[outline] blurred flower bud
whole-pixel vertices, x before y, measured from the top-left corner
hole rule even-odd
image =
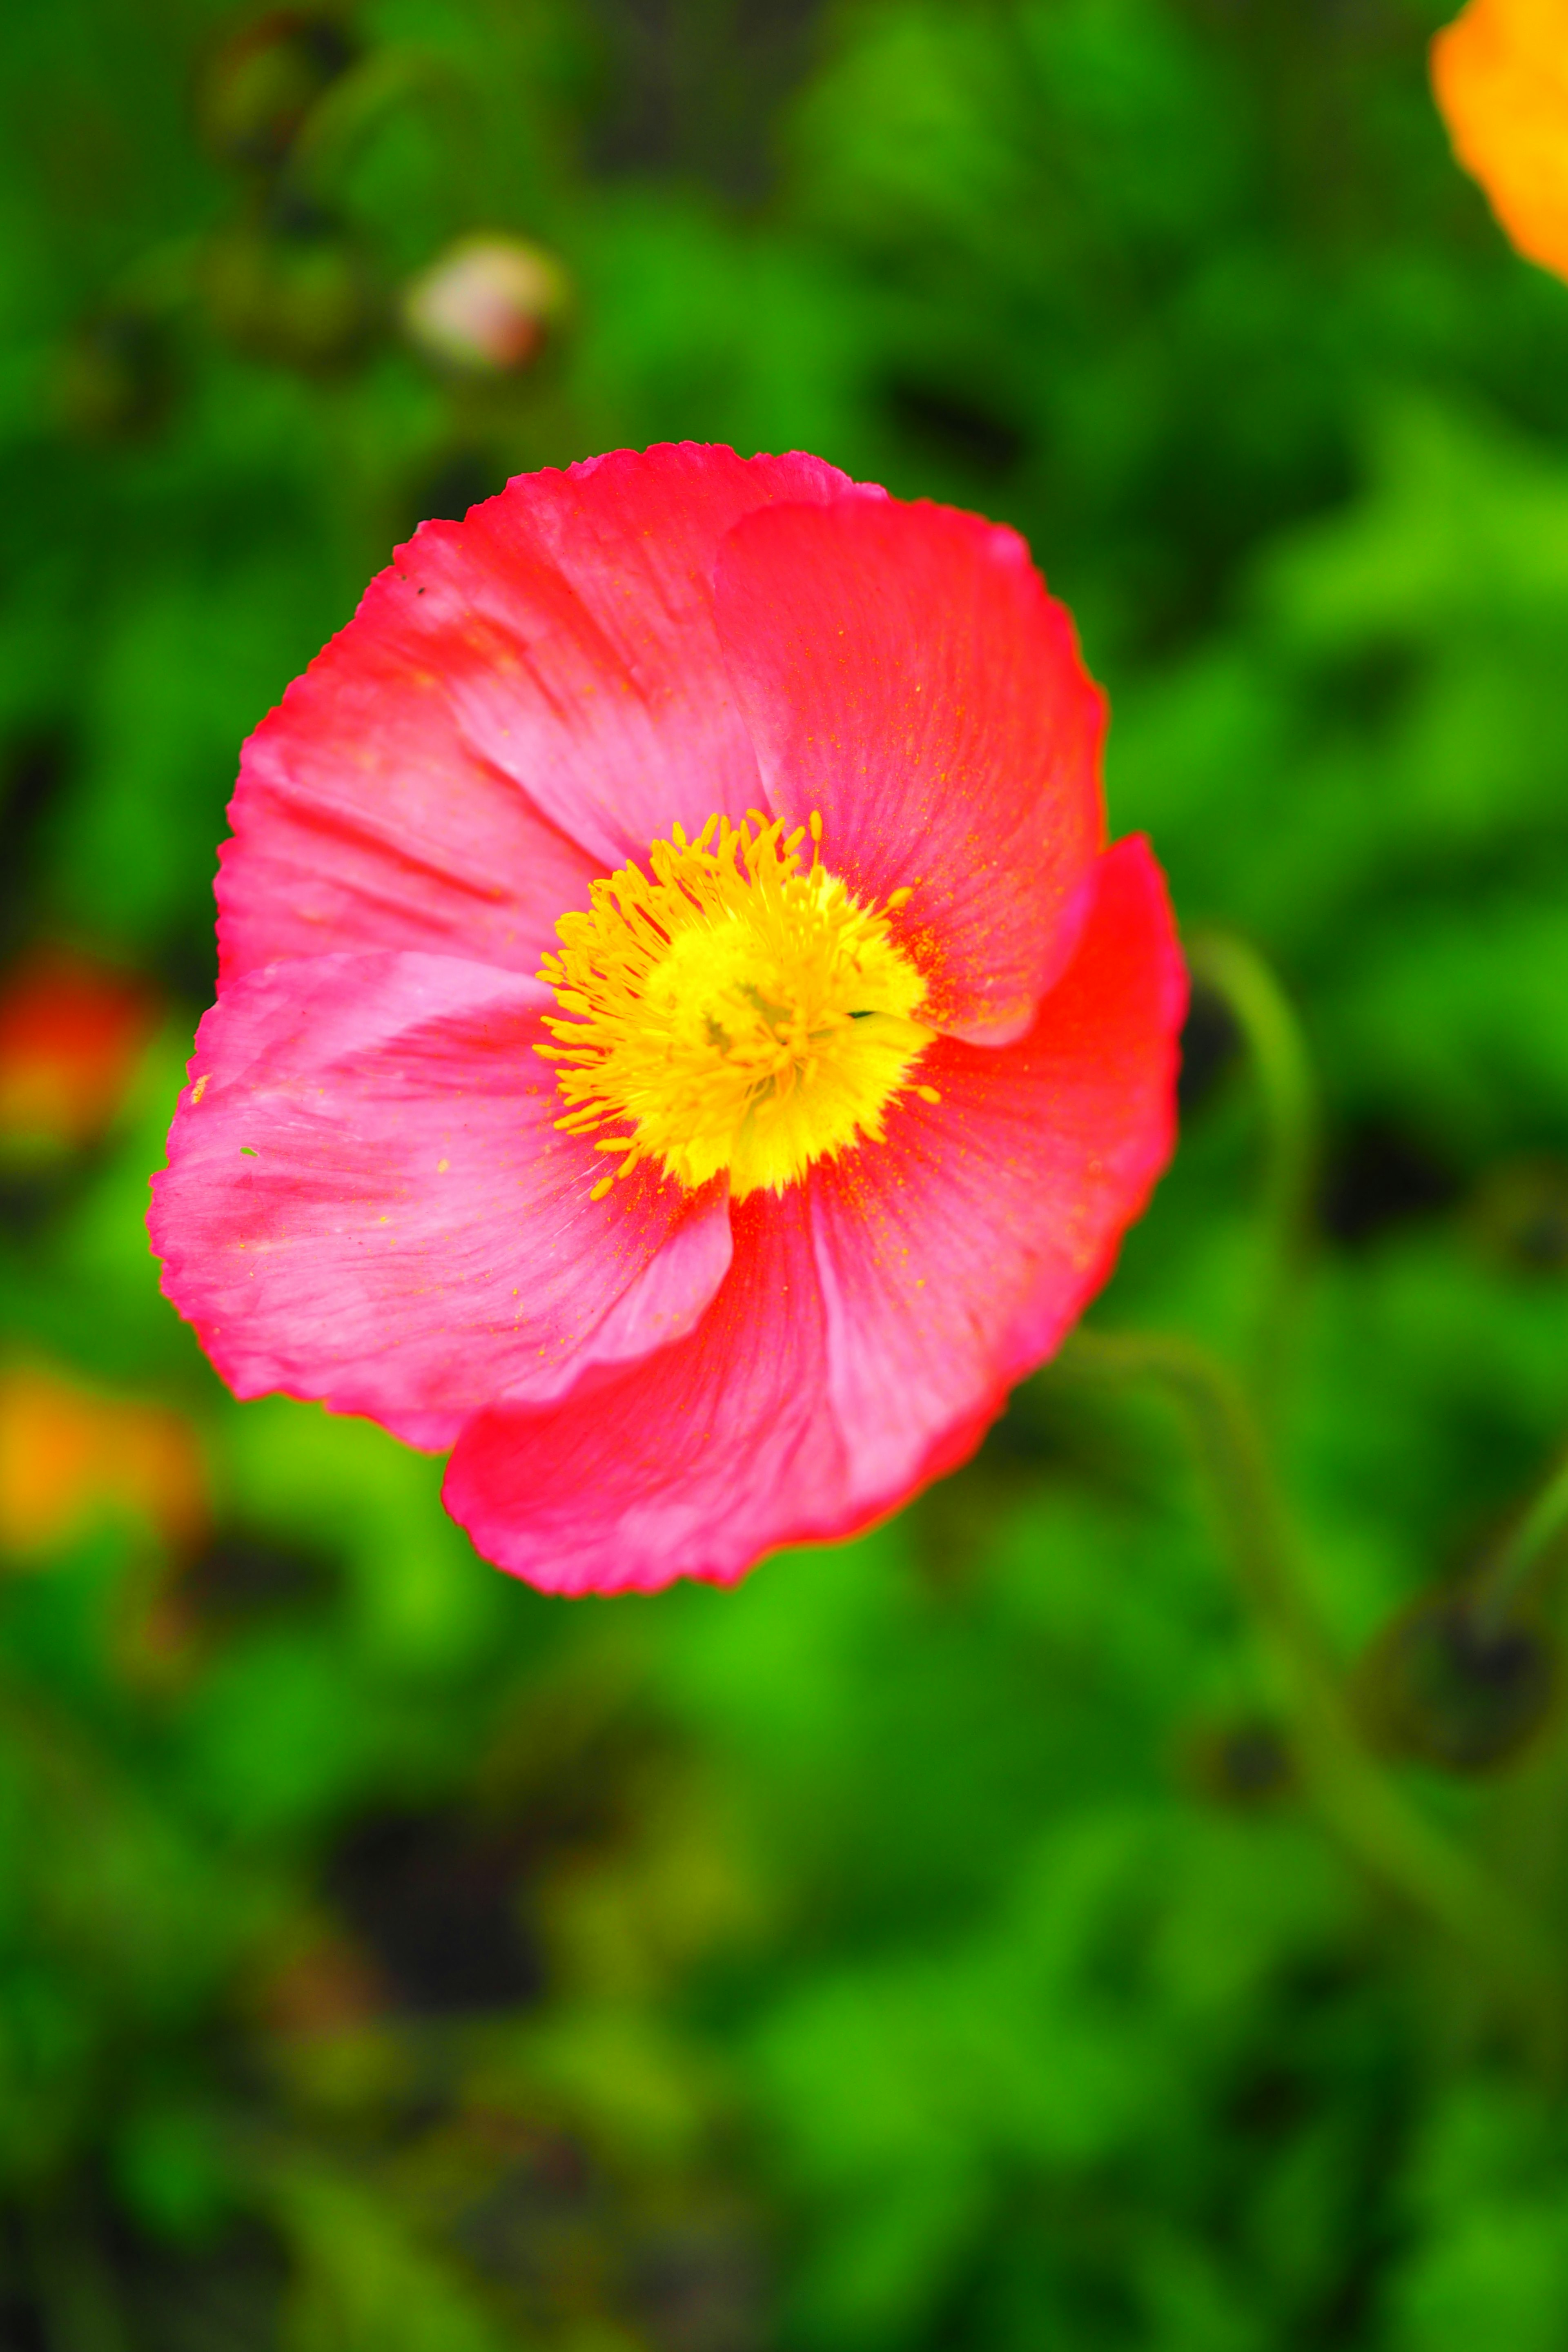
[[[359,48],[339,10],[321,8],[274,9],[235,30],[211,53],[198,72],[195,97],[198,126],[207,147],[221,162],[266,170],[281,160],[308,113],[323,92],[354,61]]]
[[[161,1406],[100,1396],[49,1370],[15,1366],[0,1373],[0,1549],[26,1559],[56,1551],[101,1520],[127,1517],[152,1527],[166,1542],[184,1543],[200,1533],[206,1517],[206,1479],[196,1433],[180,1414]]]
[[[1568,1272],[1568,1164],[1542,1155],[1504,1161],[1483,1176],[1468,1205],[1466,1221],[1474,1242],[1487,1257],[1508,1270],[1530,1276],[1561,1276]]]
[[[176,388],[172,341],[165,320],[130,305],[107,310],[78,323],[59,352],[55,370],[54,405],[66,430],[86,440],[110,442],[145,437],[155,432],[168,415]]]
[[[1423,1597],[1394,1619],[1370,1649],[1358,1675],[1358,1698],[1369,1729],[1380,1745],[1397,1755],[1453,1771],[1479,1772],[1505,1764],[1523,1750],[1549,1717],[1559,1682],[1554,1648],[1545,1625],[1532,1613],[1492,1614],[1478,1589],[1453,1589]]]
[[[62,950],[43,949],[26,957],[0,980],[0,1162],[28,1164],[60,1157],[94,1140],[112,1123],[122,1105],[155,1020],[154,1006],[142,983]]]
[[[520,372],[532,362],[566,303],[567,281],[559,265],[544,251],[518,238],[485,234],[458,240],[405,288],[400,307],[407,338],[426,356],[462,371],[481,374]]]
[[[198,1669],[218,1640],[273,1621],[320,1611],[336,1597],[340,1581],[333,1560],[326,1554],[270,1531],[233,1526],[220,1529],[197,1549],[187,1547],[165,1570],[124,1627],[120,1663],[129,1676],[145,1685],[176,1685]]]
[[[212,321],[221,335],[247,355],[309,372],[329,371],[350,362],[366,344],[376,320],[377,306],[365,260],[357,244],[340,224],[312,205],[271,204],[263,213],[216,235],[202,257],[202,283]]]

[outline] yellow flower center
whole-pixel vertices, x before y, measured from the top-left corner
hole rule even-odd
[[[912,1019],[926,993],[924,978],[890,936],[889,916],[910,893],[896,891],[880,911],[860,904],[820,862],[821,820],[811,817],[812,863],[802,867],[805,826],[790,835],[754,813],[737,828],[715,815],[690,842],[679,827],[649,847],[650,877],[634,865],[592,885],[590,910],[565,914],[556,925],[561,950],[545,958],[540,976],[554,989],[562,1013],[545,1020],[557,1043],[536,1049],[558,1065],[558,1087],[569,1108],[557,1126],[582,1134],[616,1127],[595,1146],[622,1163],[593,1189],[596,1199],[640,1161],[650,1159],[691,1190],[727,1170],[735,1199],[767,1187],[781,1192],[814,1163],[862,1139],[880,1139],[882,1116],[935,1033]]]

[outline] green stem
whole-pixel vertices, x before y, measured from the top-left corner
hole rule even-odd
[[[1267,1135],[1263,1201],[1266,1265],[1253,1350],[1256,1384],[1265,1407],[1271,1409],[1277,1396],[1312,1238],[1314,1201],[1320,1160],[1320,1118],[1316,1087],[1303,1033],[1292,1005],[1267,963],[1246,941],[1233,934],[1215,929],[1199,931],[1188,944],[1188,960],[1194,978],[1221,995],[1244,1035],[1258,1087]]]
[[[1528,1596],[1531,1584],[1539,1571],[1549,1565],[1556,1539],[1568,1526],[1568,1458],[1566,1454],[1545,1482],[1499,1554],[1476,1580],[1474,1615],[1492,1627],[1500,1626]]]
[[[1236,1376],[1202,1347],[1176,1336],[1079,1332],[1062,1351],[1063,1369],[1089,1377],[1157,1380],[1178,1401],[1188,1419],[1219,1510],[1236,1582],[1274,1662],[1294,1722],[1304,1776],[1321,1813],[1341,1843],[1371,1874],[1470,1953],[1528,2027],[1544,2062],[1555,2067],[1563,2053],[1564,2023],[1554,1954],[1535,1922],[1491,1876],[1409,1803],[1363,1748],[1344,1696],[1338,1661],[1300,1577],[1295,1546],[1256,1414]]]

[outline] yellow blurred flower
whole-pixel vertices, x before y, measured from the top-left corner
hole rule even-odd
[[[1499,220],[1520,253],[1562,276],[1568,277],[1568,0],[1472,0],[1459,16],[1435,37],[1430,56],[1434,89],[1458,158],[1480,184]]]

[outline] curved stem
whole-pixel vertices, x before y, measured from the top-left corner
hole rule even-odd
[[[1565,1454],[1544,1483],[1500,1553],[1475,1580],[1474,1614],[1491,1627],[1500,1625],[1527,1596],[1533,1579],[1549,1563],[1556,1539],[1568,1527],[1568,1458]]]
[[[1193,976],[1222,996],[1246,1039],[1261,1099],[1266,1134],[1263,1214],[1267,1263],[1253,1346],[1255,1376],[1259,1397],[1271,1409],[1277,1392],[1312,1236],[1312,1215],[1320,1158],[1320,1113],[1310,1055],[1295,1010],[1266,961],[1241,937],[1216,929],[1199,931],[1187,945]]]
[[[1371,1874],[1469,1951],[1528,2026],[1544,2062],[1554,2067],[1563,2057],[1564,2023],[1554,1954],[1535,1922],[1488,1873],[1409,1803],[1364,1750],[1344,1697],[1338,1661],[1300,1578],[1295,1546],[1257,1418],[1237,1377],[1199,1345],[1176,1336],[1079,1332],[1068,1343],[1060,1360],[1065,1369],[1083,1376],[1157,1380],[1185,1412],[1219,1509],[1236,1582],[1276,1665],[1295,1726],[1304,1775],[1321,1814],[1341,1843]]]

